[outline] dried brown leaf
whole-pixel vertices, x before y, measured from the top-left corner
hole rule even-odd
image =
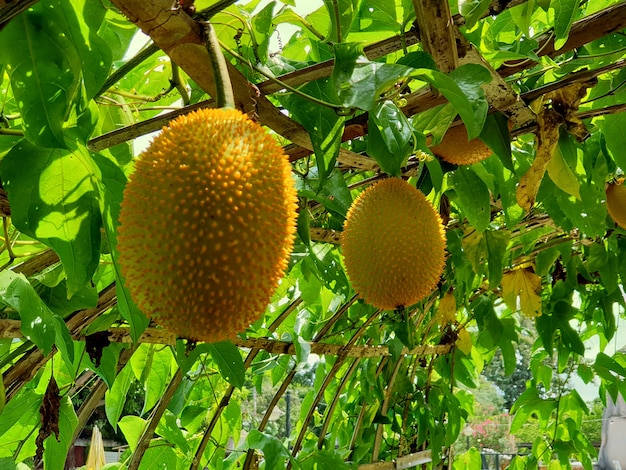
[[[43,456],[45,439],[54,434],[58,442],[59,439],[59,425],[60,395],[58,386],[54,376],[51,376],[40,408],[41,422],[41,427],[38,435],[36,439],[36,444],[37,448],[35,458],[36,462],[40,462]]]

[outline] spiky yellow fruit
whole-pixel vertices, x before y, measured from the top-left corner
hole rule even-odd
[[[262,315],[286,268],[292,247],[296,216],[296,194],[288,160],[277,142],[258,125],[237,110],[203,109],[176,119],[156,138],[136,162],[135,170],[125,189],[120,218],[118,245],[121,269],[131,295],[137,306],[157,323],[185,338],[212,342],[234,337]]]
[[[433,153],[449,163],[457,165],[469,165],[483,160],[489,157],[492,152],[484,142],[478,138],[468,140],[467,130],[463,124],[449,128],[440,144],[431,148]]]
[[[606,204],[607,210],[614,221],[622,228],[626,229],[626,185],[624,185],[624,178],[620,178],[614,183],[608,184],[606,191]]]
[[[343,231],[342,248],[347,274],[354,289],[366,302],[379,309],[393,309],[409,306],[421,300],[435,288],[441,276],[445,262],[445,236],[441,218],[432,205],[420,191],[400,178],[388,178],[369,187],[358,196],[348,211]]]

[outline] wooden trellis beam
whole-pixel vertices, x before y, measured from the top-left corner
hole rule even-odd
[[[131,21],[152,38],[154,42],[204,90],[212,96],[215,96],[216,88],[212,69],[205,43],[201,26],[180,8],[173,8],[172,0],[154,0],[147,2],[140,0],[113,0],[113,2]],[[237,108],[260,119],[260,121],[290,141],[309,150],[313,149],[308,132],[300,125],[282,113],[263,95],[231,64],[227,63],[235,97],[235,104]]]
[[[416,466],[432,462],[431,450],[426,450],[399,457],[393,461],[387,462],[378,462],[359,465],[358,470],[402,470],[415,467]]]
[[[310,352],[319,355],[338,355],[343,354],[349,357],[367,358],[374,357],[391,356],[390,350],[385,346],[352,346],[346,349],[346,345],[315,342],[309,342]],[[232,341],[238,348],[263,350],[272,354],[295,355],[296,351],[293,342],[276,340],[268,338],[255,338],[243,339],[237,338]],[[137,342],[144,343],[171,345],[176,344],[176,336],[168,331],[160,328],[147,328]],[[407,355],[416,356],[442,355],[450,352],[453,348],[454,344],[445,344],[441,345],[425,345],[417,346],[410,351],[405,348],[403,353]],[[20,328],[22,323],[18,320],[0,319],[0,338],[23,338]],[[108,338],[110,342],[132,343],[129,327],[113,327],[108,330],[110,334]]]
[[[448,0],[413,0],[413,4],[416,12],[416,21],[418,28],[418,34],[423,47],[433,58],[439,70],[445,74],[457,68],[459,64],[459,58],[458,54],[453,21],[451,14]]]

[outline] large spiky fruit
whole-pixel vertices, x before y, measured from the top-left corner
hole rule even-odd
[[[212,342],[234,337],[262,315],[286,268],[293,243],[296,215],[296,195],[288,161],[281,148],[261,127],[236,110],[204,109],[176,119],[156,138],[136,162],[135,170],[125,189],[121,212],[118,244],[120,265],[131,295],[137,306],[157,323],[185,338]]]
[[[421,192],[400,178],[389,178],[376,183],[361,193],[349,209],[344,226],[342,248],[347,274],[354,289],[365,301],[377,308],[389,310],[412,305],[421,300],[435,288],[441,276],[445,262],[445,236],[441,218],[432,205]]]
[[[449,163],[456,165],[469,165],[483,160],[489,157],[492,152],[484,142],[478,138],[468,140],[467,130],[463,124],[449,128],[440,144],[431,148],[433,153]]]
[[[607,210],[614,221],[622,228],[626,229],[626,186],[624,183],[624,178],[620,178],[615,182],[608,185],[606,191],[606,204]]]

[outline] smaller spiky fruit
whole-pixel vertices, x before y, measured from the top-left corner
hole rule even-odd
[[[435,288],[442,274],[445,262],[445,236],[441,218],[432,205],[420,191],[400,178],[389,178],[372,185],[360,194],[349,209],[344,226],[342,248],[347,274],[354,289],[367,302],[377,308],[389,310],[409,306],[421,300]]]
[[[296,193],[289,163],[278,143],[258,125],[237,110],[203,109],[176,119],[156,138],[136,162],[135,169],[125,189],[121,210],[118,243],[120,265],[127,286],[136,305],[158,324],[188,339],[214,342],[234,337],[262,315],[287,266],[293,242],[296,216]]]
[[[609,213],[613,220],[622,228],[626,229],[626,186],[624,183],[624,178],[620,178],[614,183],[608,184],[606,191],[606,206]]]
[[[489,157],[492,153],[488,146],[484,142],[478,138],[468,140],[467,130],[465,126],[462,124],[449,128],[440,144],[431,148],[433,153],[449,163],[457,165],[469,165],[484,160]]]

